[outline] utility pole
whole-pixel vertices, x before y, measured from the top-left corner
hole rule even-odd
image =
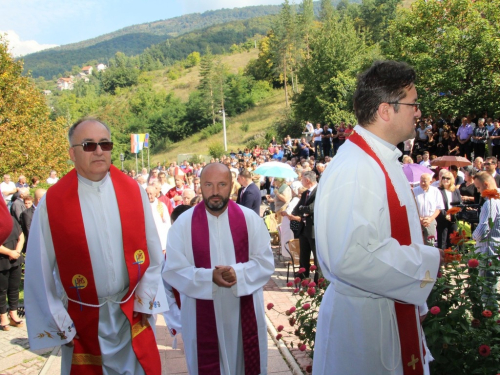
[[[223,119],[223,131],[224,145],[224,149],[227,153],[227,145],[226,128],[226,122],[225,111],[223,107],[222,111]]]

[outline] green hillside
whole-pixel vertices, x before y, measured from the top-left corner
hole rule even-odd
[[[201,14],[197,13],[160,21],[131,26],[93,39],[50,49],[23,56],[25,73],[29,71],[34,78],[42,76],[48,79],[55,75],[63,74],[74,66],[82,66],[87,62],[93,60],[105,63],[118,52],[122,52],[129,56],[140,54],[148,47],[196,30],[202,30],[190,35],[185,39],[176,39],[172,48],[171,48],[173,59],[185,57],[196,49],[188,50],[193,45],[205,46],[213,41],[197,41],[212,33],[210,26],[223,24],[275,14],[279,12],[281,6],[254,6],[250,7],[209,11]],[[256,31],[265,33],[270,22],[266,23]],[[218,34],[222,39],[227,40],[226,31]],[[241,25],[245,28],[247,24],[235,22],[231,25]],[[233,39],[233,43],[241,43],[241,38]],[[256,30],[249,30],[245,36]]]

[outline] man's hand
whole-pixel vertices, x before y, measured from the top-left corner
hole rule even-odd
[[[176,202],[182,200],[182,197],[179,195],[177,195],[173,197],[174,202]]]
[[[79,337],[78,335],[75,335],[73,340],[72,340],[69,342],[65,344],[65,346],[70,347],[74,347],[74,340],[77,339],[78,341]]]
[[[148,320],[150,316],[151,318],[151,314],[147,314],[139,312],[134,312],[133,315],[134,318],[138,316],[140,313],[141,317],[141,326],[144,327],[148,325]]]
[[[216,266],[213,272],[213,282],[217,285],[221,287],[225,287],[229,288],[236,284],[236,276],[235,272],[233,268],[229,266]]]

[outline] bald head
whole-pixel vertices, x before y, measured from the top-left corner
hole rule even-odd
[[[46,190],[44,189],[36,189],[34,195],[34,202],[35,206],[37,206],[42,197],[46,194]]]
[[[206,209],[214,216],[219,216],[226,209],[229,199],[232,186],[232,178],[230,170],[226,165],[219,163],[211,163],[204,168],[201,174],[201,190]]]
[[[146,189],[146,192],[148,196],[150,203],[153,203],[156,197],[156,192],[157,194],[156,188],[152,185],[148,185]]]

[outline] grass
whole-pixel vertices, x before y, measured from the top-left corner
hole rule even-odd
[[[228,152],[232,150],[236,151],[240,148],[244,148],[247,142],[258,133],[267,131],[285,108],[284,97],[284,90],[274,90],[271,96],[263,100],[253,108],[239,115],[232,118],[226,118]],[[208,155],[208,146],[215,142],[223,143],[223,132],[221,132],[200,141],[200,134],[195,134],[177,143],[166,153],[156,154],[151,156],[151,165],[155,165],[157,161],[164,162],[178,161],[177,156],[181,154],[192,153],[199,155]],[[241,126],[248,123],[248,130],[244,131]],[[261,145],[264,147],[268,145]]]
[[[169,92],[173,92],[175,96],[181,99],[182,101],[187,102],[190,93],[198,86],[200,79],[199,74],[200,68],[198,66],[184,70],[182,76],[174,80],[170,80],[167,76],[167,69],[150,72],[148,76],[152,78],[153,82],[153,87],[158,90],[165,89]],[[250,60],[258,58],[258,49],[253,49],[249,52],[244,52],[225,56],[221,56],[222,62],[228,66],[231,73],[238,73],[239,70],[244,69]]]

